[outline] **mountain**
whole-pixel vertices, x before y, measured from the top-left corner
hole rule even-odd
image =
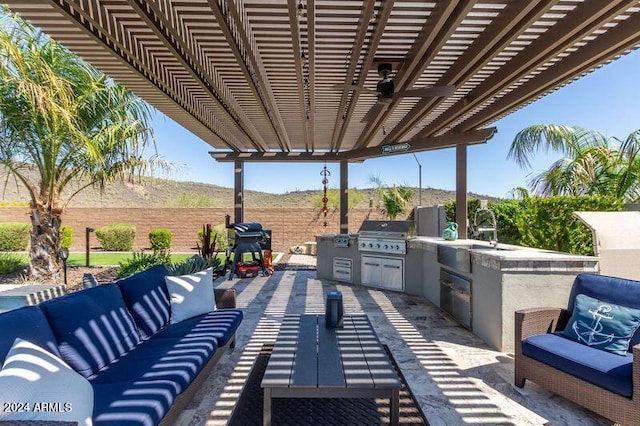
[[[233,208],[233,189],[205,183],[178,181],[154,178],[145,178],[138,182],[118,182],[111,184],[101,194],[98,189],[88,188],[77,194],[69,203],[69,207],[216,207]],[[289,192],[282,194],[276,194],[247,190],[245,194],[245,207],[281,207],[286,206],[319,207],[323,191],[319,189]],[[23,186],[12,178],[7,179],[1,172],[0,177],[5,184],[0,199],[3,204],[28,201],[28,195]],[[442,204],[455,198],[455,192],[431,188],[423,188],[422,193],[423,206]],[[360,189],[356,207],[367,207],[371,198],[375,196],[375,189]],[[74,191],[78,184],[77,183],[63,193],[64,198]],[[470,196],[486,199],[496,199],[487,195],[470,194]],[[418,198],[418,189],[414,188],[415,196],[413,201],[417,206]],[[334,190],[334,196],[332,200],[338,198]]]

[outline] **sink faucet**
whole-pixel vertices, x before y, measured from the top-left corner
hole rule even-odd
[[[487,232],[493,232],[493,239],[489,240],[490,245],[496,248],[498,244],[497,229],[497,222],[496,217],[493,211],[488,208],[485,199],[481,203],[481,208],[477,210],[476,214],[474,215],[474,219],[472,227],[472,232],[474,237],[477,237],[481,234]],[[490,226],[478,226],[478,214],[487,212],[491,218]]]

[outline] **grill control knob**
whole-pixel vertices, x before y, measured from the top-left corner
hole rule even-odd
[[[379,248],[380,248],[380,244],[376,244],[376,247]]]
[[[373,244],[371,243],[368,244],[369,247],[373,247]]]
[[[395,246],[396,249],[400,249],[400,246],[398,245]]]
[[[384,246],[385,249],[388,249],[389,247],[386,243]]]

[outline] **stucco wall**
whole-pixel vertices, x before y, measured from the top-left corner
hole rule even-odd
[[[205,223],[218,224],[224,223],[226,214],[234,214],[230,209],[222,208],[154,208],[150,209],[130,208],[68,208],[63,217],[63,225],[69,226],[74,230],[71,251],[84,251],[85,227],[97,228],[112,223],[130,223],[135,225],[137,229],[135,248],[140,249],[148,247],[148,232],[155,228],[166,228],[174,233],[172,251],[188,251],[195,247],[197,233]],[[245,210],[245,222],[262,222],[263,228],[272,230],[272,243],[274,250],[283,251],[294,245],[309,241],[315,241],[315,234],[339,233],[339,210],[330,210],[327,218],[328,226],[324,228],[322,215],[319,208],[301,208],[283,207],[281,208],[251,208]],[[365,218],[378,219],[383,218],[376,209],[351,209],[349,216],[349,232],[356,232]],[[0,222],[29,222],[28,209],[24,207],[0,207]],[[96,236],[91,235],[91,247],[99,246]]]

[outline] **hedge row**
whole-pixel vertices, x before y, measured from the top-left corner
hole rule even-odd
[[[104,251],[131,251],[135,240],[136,230],[135,225],[119,223],[104,226],[96,230],[96,235]],[[26,251],[29,245],[31,224],[27,223],[7,222],[9,223],[0,223],[0,252],[13,251]],[[170,249],[174,233],[167,229],[158,228],[150,231],[148,235],[151,249],[155,251],[166,251]],[[217,249],[222,250],[227,249],[227,231],[224,225],[216,225],[213,232],[217,237]],[[73,231],[71,227],[64,226],[60,227],[60,246],[68,248],[71,246]],[[202,231],[198,231],[198,240],[202,242]]]
[[[592,232],[588,227],[572,213],[579,211],[622,211],[623,203],[617,198],[605,196],[557,196],[555,197],[530,197],[520,200],[508,200],[497,202],[491,202],[487,205],[496,215],[499,242],[584,255],[594,255]],[[473,199],[468,201],[468,212],[469,224],[473,223],[473,219],[480,206],[479,200]],[[445,205],[447,220],[455,221],[455,202],[450,202]]]

